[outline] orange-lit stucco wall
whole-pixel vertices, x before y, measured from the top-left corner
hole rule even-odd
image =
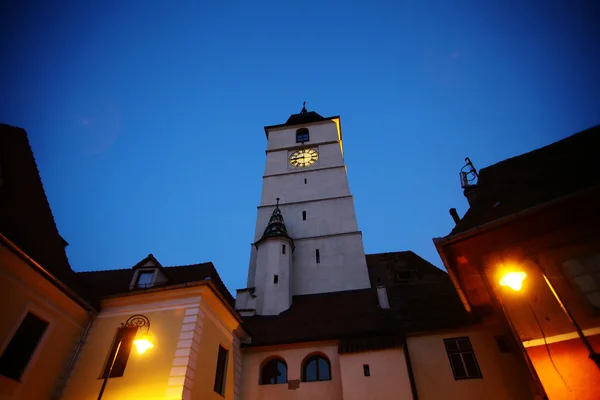
[[[153,304],[150,298],[147,303],[138,308],[127,311],[115,312],[108,306],[105,312],[101,312],[94,322],[79,356],[63,396],[65,400],[88,400],[96,399],[102,384],[101,373],[107,361],[108,355],[118,327],[131,315],[140,313],[146,316],[151,322],[150,332],[155,346],[140,355],[133,346],[122,378],[109,378],[103,397],[104,400],[135,399],[165,399],[165,395],[175,352],[182,324],[184,313],[184,307],[152,311]]]
[[[282,399],[297,400],[303,399],[320,400],[339,400],[343,399],[340,363],[337,352],[338,348],[337,343],[323,343],[303,347],[296,345],[291,348],[272,348],[244,350],[243,355],[241,389],[241,398],[245,400],[265,400],[269,399],[278,400]],[[300,382],[298,389],[288,389],[288,384],[266,385],[259,385],[260,369],[266,359],[276,356],[284,359],[288,367],[288,380],[301,380],[301,364],[306,357],[315,353],[325,354],[330,360],[332,378],[330,381],[314,382]]]
[[[572,339],[548,344],[548,349],[543,345],[525,348],[548,396],[552,400],[574,399],[587,400],[596,400],[600,398],[600,371],[593,361],[589,359],[587,350],[579,338]],[[600,349],[600,335],[588,336],[589,341],[595,349]],[[548,352],[550,352],[551,360]]]
[[[420,400],[458,399],[515,400],[524,399],[533,399],[525,378],[528,373],[518,361],[516,351],[505,353],[500,352],[494,338],[493,334],[487,331],[464,331],[408,337],[408,345],[418,393]],[[468,336],[473,347],[483,378],[475,379],[455,380],[445,348],[443,338]]]
[[[6,247],[0,244],[0,353],[5,349],[27,312],[31,312],[42,319],[46,320],[49,324],[23,374],[20,383],[0,375],[0,399],[48,399],[56,389],[89,319],[88,311],[76,303],[43,277]]]
[[[234,336],[214,313],[212,309],[202,306],[203,315],[202,331],[200,337],[199,356],[195,366],[195,371],[192,389],[192,400],[209,399],[223,399],[223,396],[214,391],[218,353],[220,345],[228,351],[228,358],[226,368],[225,387],[224,398],[233,400],[235,382],[234,378],[235,360],[235,355],[240,353],[234,350]]]
[[[375,399],[380,400],[403,399],[412,399],[412,394],[404,355],[402,348],[395,348],[386,350],[356,353],[342,354],[339,358],[344,400],[352,400]],[[365,376],[363,367],[366,363],[369,367],[370,376]]]

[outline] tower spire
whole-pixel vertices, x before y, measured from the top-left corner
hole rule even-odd
[[[257,243],[269,237],[285,237],[291,239],[288,235],[283,216],[279,207],[279,197],[275,200],[277,201],[276,206],[271,216],[263,234],[261,238]]]

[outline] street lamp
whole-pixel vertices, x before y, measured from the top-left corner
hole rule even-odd
[[[548,287],[564,313],[575,328],[581,340],[589,353],[589,358],[594,361],[598,368],[600,368],[600,354],[596,353],[592,346],[576,321],[573,316],[567,308],[552,284],[540,266],[540,272]],[[508,272],[498,281],[501,286],[509,287],[516,291],[520,290],[523,282],[527,275],[522,271],[518,271],[514,272]]]
[[[150,330],[150,322],[148,318],[143,315],[138,314],[132,316],[124,323],[122,323],[117,333],[117,343],[116,350],[113,356],[108,370],[105,376],[99,393],[98,400],[101,400],[104,391],[109,377],[112,371],[123,340],[123,329],[131,327],[146,328],[146,332],[140,335],[136,335],[136,338],[133,342],[139,354],[143,354],[145,351],[154,346],[150,339],[149,328]]]

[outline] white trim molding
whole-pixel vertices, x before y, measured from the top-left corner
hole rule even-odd
[[[546,337],[545,342],[543,338],[530,340],[521,342],[525,348],[529,347],[533,347],[542,345],[560,342],[575,339],[577,339],[579,336],[577,332],[574,331],[563,334],[547,337]],[[600,334],[600,327],[596,327],[583,330],[584,336],[588,337]]]
[[[198,303],[193,306],[189,306],[185,308],[183,320],[174,356],[165,394],[165,400],[190,400],[193,386],[200,342],[205,314],[200,308],[200,304]]]
[[[232,351],[234,359],[234,400],[241,400],[241,390],[242,368],[242,356],[240,346],[240,341],[237,337],[233,337],[233,347]]]

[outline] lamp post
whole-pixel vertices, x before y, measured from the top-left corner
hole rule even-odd
[[[98,396],[98,400],[101,400],[109,377],[110,377],[112,371],[120,349],[123,339],[123,330],[129,327],[146,328],[146,332],[138,338],[137,335],[133,342],[139,354],[143,354],[147,349],[155,347],[149,339],[150,320],[143,315],[138,314],[130,317],[126,322],[121,324],[117,334],[117,344],[115,352],[111,360],[110,365],[104,379]]]
[[[589,354],[589,357],[596,365],[600,370],[600,355],[594,349],[571,313],[565,305],[560,296],[540,266],[540,272],[545,282],[564,313],[575,328],[580,339],[586,348]],[[526,277],[526,273],[521,271],[514,272],[508,272],[498,281],[501,286],[509,287],[516,291],[520,291],[522,284]]]

